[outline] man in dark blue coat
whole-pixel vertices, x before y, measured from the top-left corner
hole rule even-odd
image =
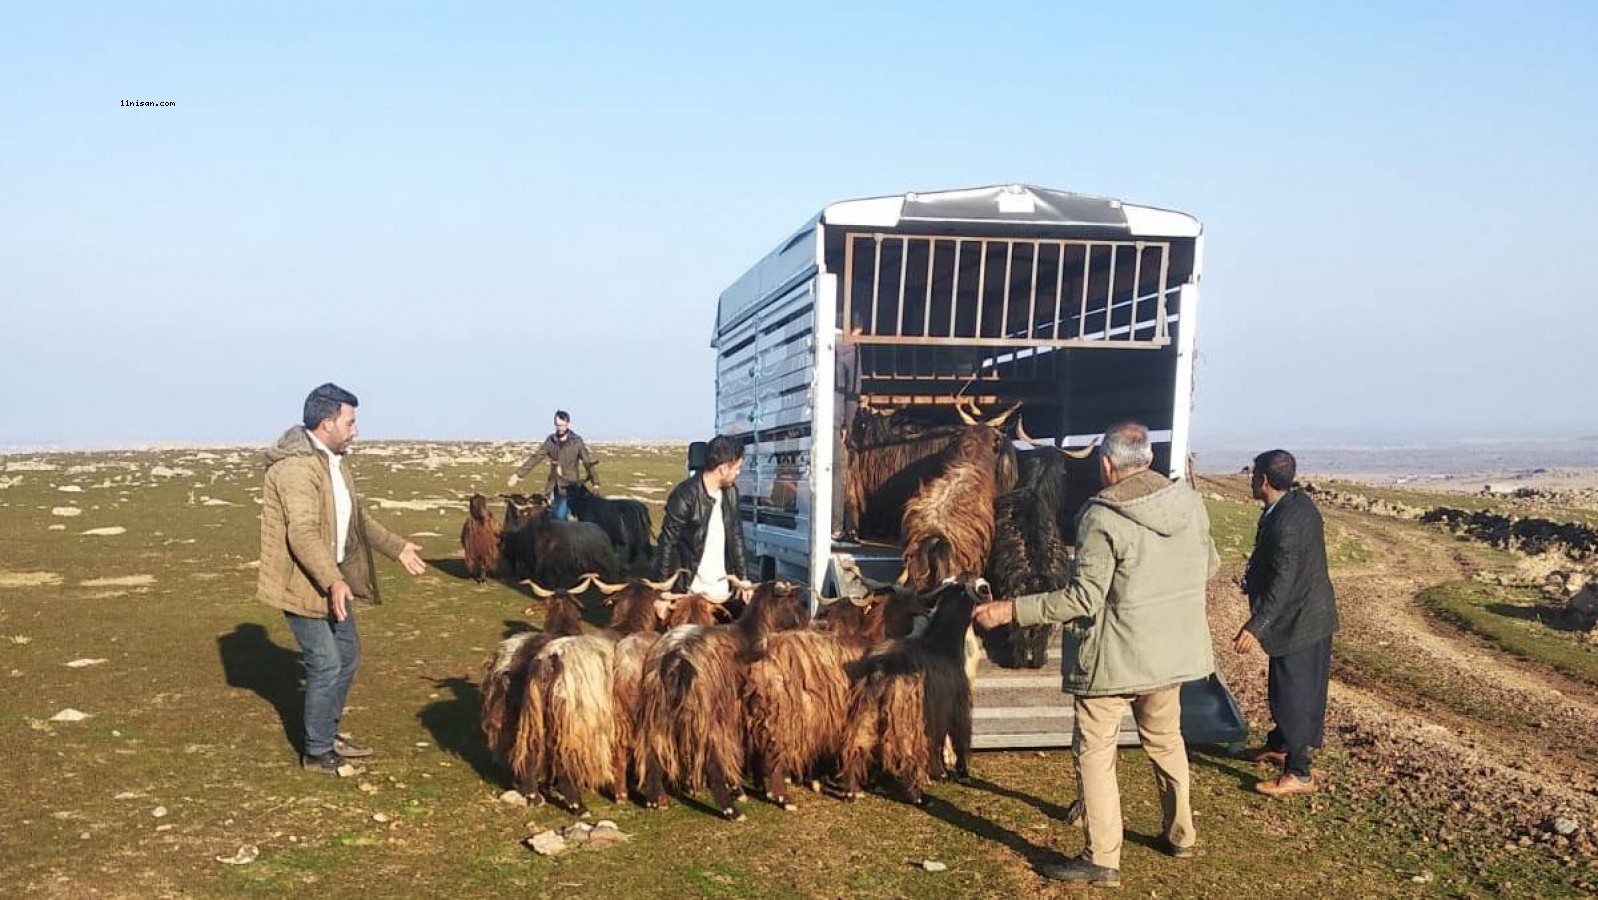
[[[1339,624],[1327,563],[1322,518],[1312,500],[1294,485],[1297,464],[1291,453],[1278,449],[1259,454],[1253,462],[1252,495],[1264,505],[1242,586],[1249,599],[1251,615],[1233,641],[1238,654],[1261,649],[1269,656],[1268,681],[1269,706],[1275,725],[1263,746],[1244,751],[1248,759],[1282,765],[1281,775],[1255,784],[1256,791],[1272,798],[1313,793],[1318,787],[1311,763],[1311,750],[1322,743],[1333,635]]]

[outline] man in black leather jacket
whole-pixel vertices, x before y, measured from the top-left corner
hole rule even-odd
[[[1249,599],[1251,615],[1234,640],[1234,649],[1241,654],[1260,648],[1269,656],[1268,683],[1269,705],[1275,724],[1264,745],[1244,752],[1250,758],[1283,766],[1279,777],[1259,782],[1254,789],[1273,798],[1314,792],[1318,787],[1309,752],[1322,743],[1333,635],[1339,625],[1333,588],[1329,577],[1322,517],[1312,500],[1294,485],[1296,461],[1286,450],[1272,450],[1255,457],[1252,476],[1252,494],[1264,506],[1242,587]]]
[[[733,592],[729,576],[744,579],[746,570],[736,481],[741,470],[743,455],[742,445],[733,438],[718,435],[708,445],[705,469],[677,485],[667,500],[652,570],[654,579],[662,579],[681,568],[688,569],[688,574],[679,578],[677,586],[719,600],[727,599]],[[722,552],[706,554],[707,547],[713,551],[719,546]]]

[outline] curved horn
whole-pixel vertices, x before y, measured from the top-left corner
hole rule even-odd
[[[817,594],[816,599],[819,606],[825,607],[829,607],[837,603],[842,598],[836,597],[829,597]]]
[[[1006,420],[1020,408],[1022,404],[1018,402],[1012,406],[1012,407],[981,423],[988,426],[996,428],[1002,427]]]
[[[1060,453],[1067,457],[1080,460],[1089,457],[1096,450],[1101,438],[1095,437],[1093,441],[1087,446],[1078,451],[1074,451],[1063,448],[1058,448]]]
[[[965,409],[958,400],[955,404],[955,409],[965,425],[976,425],[981,424],[979,420]]]
[[[531,589],[535,596],[546,600],[554,596],[558,592],[543,587],[531,579],[523,579],[520,583],[527,586]]]
[[[1044,448],[1053,448],[1053,443],[1046,441],[1041,441],[1031,437],[1026,431],[1024,427],[1024,419],[1018,416],[1016,431],[1017,438],[1030,444],[1035,447]]]
[[[597,573],[588,573],[583,576],[591,585],[599,590],[602,595],[609,596],[622,590],[627,586],[625,582],[616,584],[609,583],[599,579]]]
[[[871,603],[870,594],[859,598],[849,597],[849,603],[860,608],[869,610],[873,604]]]
[[[756,583],[748,581],[729,575],[728,579],[728,583],[742,590],[751,591],[755,589]]]
[[[658,592],[663,592],[669,589],[678,580],[681,575],[689,573],[686,568],[679,568],[665,579],[660,581],[652,581],[645,579],[640,579],[641,583]]]

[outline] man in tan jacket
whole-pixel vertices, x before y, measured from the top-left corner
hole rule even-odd
[[[1046,878],[1077,884],[1118,887],[1123,833],[1116,769],[1118,734],[1124,713],[1130,705],[1144,749],[1153,765],[1164,816],[1160,847],[1175,858],[1191,857],[1196,839],[1190,803],[1189,768],[1180,723],[1180,684],[1207,676],[1215,670],[1205,608],[1205,584],[1219,569],[1206,510],[1195,490],[1151,470],[1153,455],[1146,428],[1133,422],[1110,427],[1100,448],[1100,473],[1104,488],[1084,506],[1078,520],[1077,568],[1070,583],[1060,590],[980,605],[974,617],[979,626],[990,629],[1014,620],[1023,626],[1064,621],[1063,690],[1073,696],[1075,723],[1073,743],[1087,836],[1086,848],[1080,857],[1038,868]]]
[[[372,555],[373,550],[399,562],[412,576],[426,571],[418,545],[404,541],[379,524],[359,505],[344,454],[357,436],[354,395],[330,383],[314,389],[304,404],[303,425],[292,426],[266,454],[257,598],[263,603],[282,611],[301,649],[306,682],[302,768],[335,775],[348,758],[368,756],[373,752],[340,732],[339,724],[360,653],[352,600],[380,602]]]

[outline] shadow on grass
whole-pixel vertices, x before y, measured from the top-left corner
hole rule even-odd
[[[511,787],[512,781],[509,771],[494,756],[481,729],[481,693],[478,685],[465,678],[451,677],[434,680],[434,687],[451,692],[450,696],[427,705],[417,715],[417,719],[432,735],[434,744],[442,750],[452,753],[471,766],[480,778],[503,789]]]
[[[985,817],[963,809],[940,797],[929,793],[924,795],[924,802],[920,809],[925,813],[943,822],[966,831],[975,836],[1001,845],[1014,852],[1034,868],[1044,864],[1061,861],[1062,856],[1057,850],[1035,844],[1021,835]],[[1035,806],[1043,802],[1033,798],[1028,798],[1023,802],[1032,802]],[[981,783],[991,787],[991,783]]]
[[[1537,623],[1553,630],[1567,632],[1588,631],[1588,626],[1575,611],[1554,609],[1540,606],[1524,606],[1502,603],[1490,603],[1482,607],[1484,611],[1504,618]]]
[[[474,580],[469,573],[464,559],[456,557],[446,557],[444,558],[434,558],[425,560],[428,566],[443,574],[459,580],[470,581]]]
[[[1243,759],[1234,756],[1223,748],[1204,745],[1189,745],[1190,762],[1236,780],[1240,789],[1247,792],[1252,792],[1253,786],[1268,776],[1269,770]]]
[[[275,644],[262,624],[244,623],[236,626],[234,630],[217,638],[218,651],[228,686],[250,689],[272,705],[278,716],[286,739],[296,752],[300,752],[303,740],[303,696],[301,690],[301,665],[299,651]]]

